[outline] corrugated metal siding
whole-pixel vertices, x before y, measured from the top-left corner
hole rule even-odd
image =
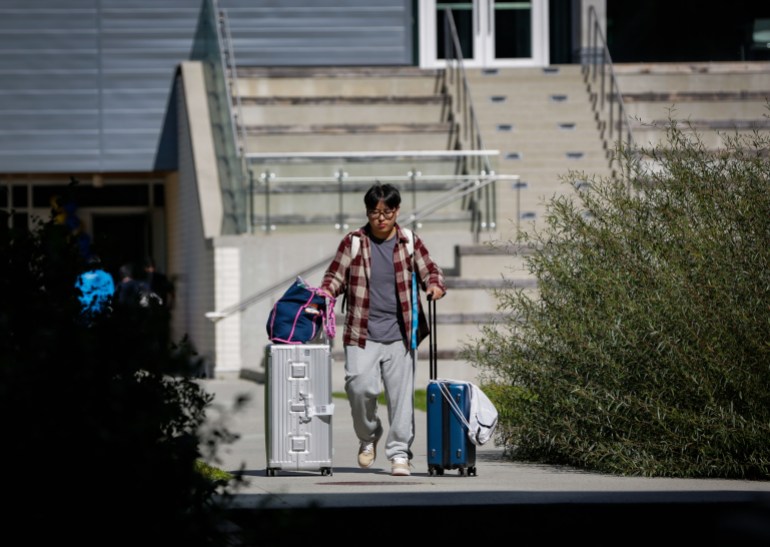
[[[398,0],[389,2],[367,1],[318,1],[260,2],[261,6],[236,7],[233,2],[221,2],[221,6],[227,13],[238,63],[246,65],[277,66],[326,65],[412,65],[412,10],[410,1]]]
[[[0,6],[0,173],[139,172],[176,169],[175,142],[161,139],[169,107],[174,74],[179,63],[190,58],[203,0],[66,0],[4,0]],[[219,7],[228,13],[237,62],[242,65],[412,65],[412,0],[303,0],[219,0]]]

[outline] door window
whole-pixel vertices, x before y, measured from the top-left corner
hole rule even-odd
[[[495,0],[474,0],[470,2],[444,2],[429,0],[421,3],[421,66],[438,66],[442,64],[450,47],[445,29],[446,13],[450,10],[456,27],[462,55],[467,66],[543,66],[547,64],[548,53],[547,40],[547,0],[532,0],[528,2],[507,2]]]

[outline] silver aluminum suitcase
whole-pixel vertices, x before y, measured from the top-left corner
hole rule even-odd
[[[332,475],[332,418],[333,412],[331,375],[332,359],[330,346],[322,344],[304,344],[294,345],[274,344],[269,346],[266,373],[265,401],[267,476],[274,476],[278,470],[299,471],[320,471],[322,475]]]

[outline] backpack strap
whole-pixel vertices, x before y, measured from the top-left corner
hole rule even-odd
[[[412,256],[414,253],[414,239],[412,230],[406,228],[402,228],[407,238],[407,251],[409,256]]]
[[[357,256],[360,249],[360,236],[356,235],[351,235],[351,262]]]
[[[359,253],[361,241],[360,240],[360,236],[351,233],[351,263]],[[347,279],[346,281],[346,287],[343,296],[341,306],[341,311],[344,315],[347,309]],[[348,272],[348,278],[349,276],[349,270]]]

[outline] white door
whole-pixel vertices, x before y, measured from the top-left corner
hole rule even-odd
[[[465,65],[471,67],[547,66],[548,62],[548,0],[531,0],[527,2],[507,2],[496,0],[474,0],[467,2],[444,2],[437,0],[423,0],[419,2],[420,8],[420,67],[432,67],[443,66],[447,49],[445,28],[446,8],[450,9],[454,20]]]

